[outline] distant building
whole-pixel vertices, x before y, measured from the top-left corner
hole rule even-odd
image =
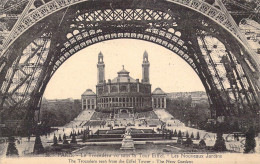
[[[82,109],[84,110],[87,109],[87,110],[92,109],[96,109],[96,95],[91,89],[87,89],[81,96]]]
[[[202,91],[196,91],[192,92],[175,92],[169,93],[167,94],[167,98],[172,100],[175,99],[181,98],[184,99],[191,99],[191,106],[194,107],[198,104],[203,103],[208,103],[208,98],[206,92]]]
[[[103,54],[100,52],[98,56],[97,70],[97,78],[96,93],[89,89],[88,89],[81,95],[82,103],[82,110],[89,109],[96,109],[97,111],[112,112],[116,115],[116,114],[121,113],[126,113],[130,114],[136,111],[150,111],[154,108],[166,108],[166,93],[161,90],[160,88],[156,88],[152,94],[151,91],[151,87],[149,74],[150,74],[149,70],[150,64],[148,58],[148,53],[145,51],[143,55],[142,70],[142,80],[132,78],[129,74],[131,74],[123,66],[122,70],[118,72],[118,76],[111,80],[112,79],[105,80],[105,66]]]
[[[152,93],[152,103],[153,109],[166,109],[166,98],[167,94],[163,91],[162,90],[161,88],[156,88]]]

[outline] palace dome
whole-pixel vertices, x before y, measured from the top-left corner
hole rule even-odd
[[[152,93],[152,94],[157,95],[165,95],[166,93],[160,88],[156,88]]]
[[[95,95],[96,95],[91,89],[87,89],[82,95],[90,96]]]

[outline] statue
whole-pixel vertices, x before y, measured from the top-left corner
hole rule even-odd
[[[126,128],[125,133],[124,135],[123,133],[123,136],[122,145],[120,149],[130,150],[134,150],[135,149],[134,146],[134,142],[131,135],[131,130],[130,128]]]

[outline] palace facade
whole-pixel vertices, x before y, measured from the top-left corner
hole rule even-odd
[[[150,63],[148,59],[148,53],[145,51],[143,55],[142,70],[142,77],[141,82],[139,79],[135,79],[131,77],[129,72],[123,67],[121,71],[117,72],[118,76],[112,79],[105,80],[105,68],[104,57],[101,51],[98,56],[97,70],[97,76],[96,95],[92,90],[88,89],[81,95],[82,103],[82,110],[95,109],[96,111],[109,112],[120,113],[125,111],[129,113],[145,111],[152,111],[150,110],[161,108],[161,109],[166,108],[166,93],[159,88],[157,88],[151,93],[151,86],[150,82],[149,71]]]

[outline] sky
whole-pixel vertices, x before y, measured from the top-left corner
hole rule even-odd
[[[148,57],[150,64],[150,82],[152,85],[152,91],[159,86],[164,92],[180,92],[201,91],[205,91],[205,90],[199,78],[192,68],[181,58],[170,50],[156,44],[144,41],[132,39],[118,39],[114,40],[110,40],[95,44],[84,49],[76,53],[61,65],[59,69],[55,73],[48,84],[44,94],[45,99],[65,99],[67,98],[80,99],[82,93],[87,89],[92,89],[95,93],[96,91],[95,87],[97,83],[97,68],[98,54],[101,50],[104,56],[105,68],[105,80],[116,78],[117,72],[121,70],[123,65],[126,70],[130,72],[130,76],[135,79],[142,79],[142,62],[143,54],[145,50],[148,52]]]

